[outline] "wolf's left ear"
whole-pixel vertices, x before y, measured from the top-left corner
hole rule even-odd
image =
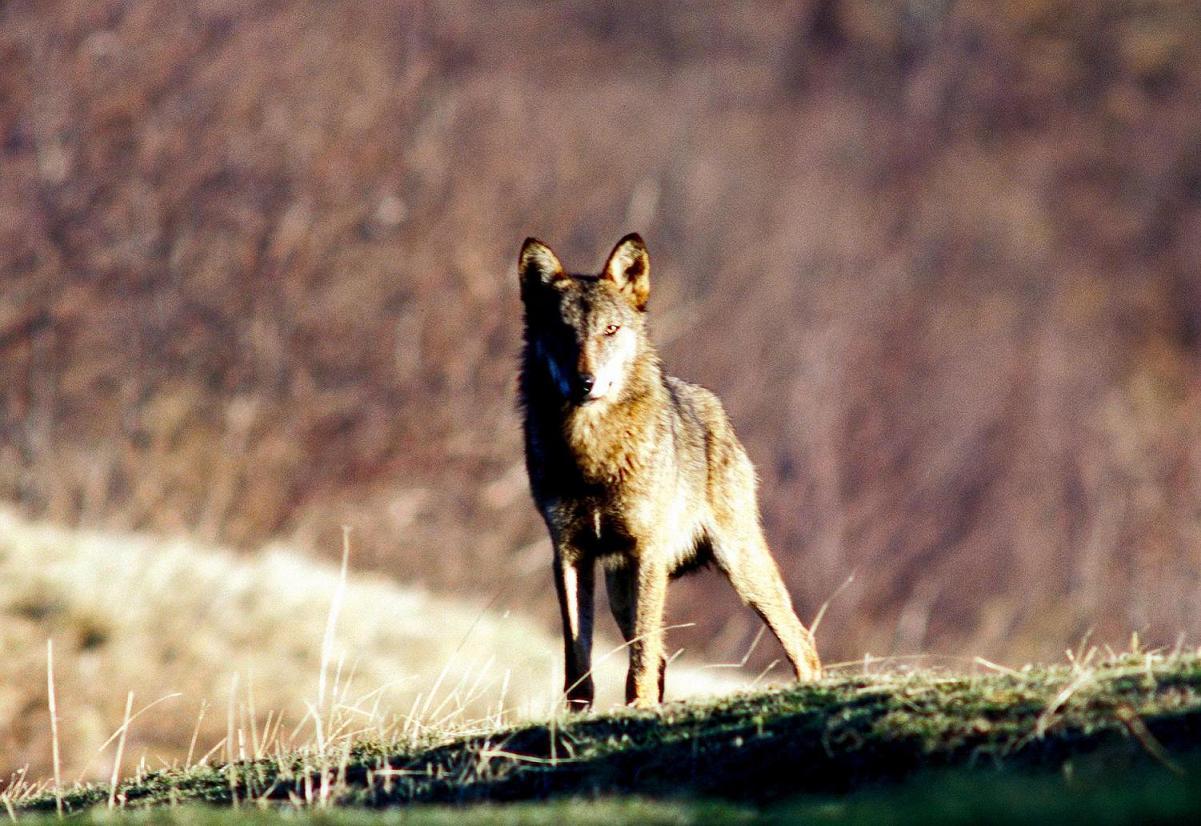
[[[538,285],[550,285],[567,278],[561,263],[553,251],[545,244],[534,238],[527,238],[523,244],[519,257],[518,272],[523,294],[528,287]]]
[[[620,240],[610,254],[601,276],[614,282],[639,311],[645,310],[649,297],[649,281],[650,271],[649,256],[642,238],[636,233],[631,233]]]

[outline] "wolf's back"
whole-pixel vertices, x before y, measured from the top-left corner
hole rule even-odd
[[[730,485],[748,486],[753,492],[755,482],[754,473],[744,450],[737,438],[722,404],[716,395],[705,388],[667,375],[665,381],[668,391],[672,416],[676,423],[673,429],[677,436],[676,460],[687,487],[703,490],[710,501],[728,495]]]

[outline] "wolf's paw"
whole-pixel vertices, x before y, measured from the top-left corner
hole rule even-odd
[[[812,662],[808,662],[798,665],[796,672],[796,679],[800,682],[813,682],[821,680],[823,676],[822,666],[815,657]]]

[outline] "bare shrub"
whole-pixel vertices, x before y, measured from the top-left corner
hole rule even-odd
[[[525,496],[512,388],[519,323],[512,259],[524,234],[545,236],[578,268],[595,267],[607,240],[635,228],[649,240],[655,268],[654,318],[670,369],[720,392],[763,475],[766,524],[804,614],[811,615],[853,570],[857,579],[832,606],[820,640],[829,658],[932,649],[1006,659],[1054,655],[1088,629],[1111,641],[1139,628],[1153,644],[1195,630],[1201,571],[1200,391],[1201,247],[1201,21],[1188,3],[865,4],[838,2],[630,11],[626,5],[513,3],[345,4],[8,3],[0,15],[0,492],[27,513],[69,524],[189,532],[247,549],[276,537],[310,549],[337,549],[339,524],[355,525],[360,565],[443,591],[486,592],[503,577],[501,604],[554,617],[546,548]],[[675,639],[714,658],[737,659],[756,628],[716,579],[696,579],[675,595],[678,618],[700,623]]]

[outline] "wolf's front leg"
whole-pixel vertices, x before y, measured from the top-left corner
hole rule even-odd
[[[668,573],[665,561],[657,554],[646,552],[634,561],[635,616],[634,627],[635,635],[631,645],[630,671],[633,688],[632,704],[639,708],[653,708],[661,699],[662,664],[664,659],[664,639],[663,624]]]
[[[635,628],[635,572],[632,566],[606,570],[606,582],[611,610],[625,643],[630,646],[637,636]],[[631,649],[631,666],[627,673],[625,696],[627,705],[633,703],[636,696],[632,653]],[[661,703],[664,695],[666,660],[660,657],[658,698]]]
[[[591,706],[594,698],[594,685],[591,672],[591,655],[594,608],[594,565],[592,559],[585,560],[568,548],[556,548],[554,571],[563,624],[565,659],[565,692],[569,709],[585,710]]]

